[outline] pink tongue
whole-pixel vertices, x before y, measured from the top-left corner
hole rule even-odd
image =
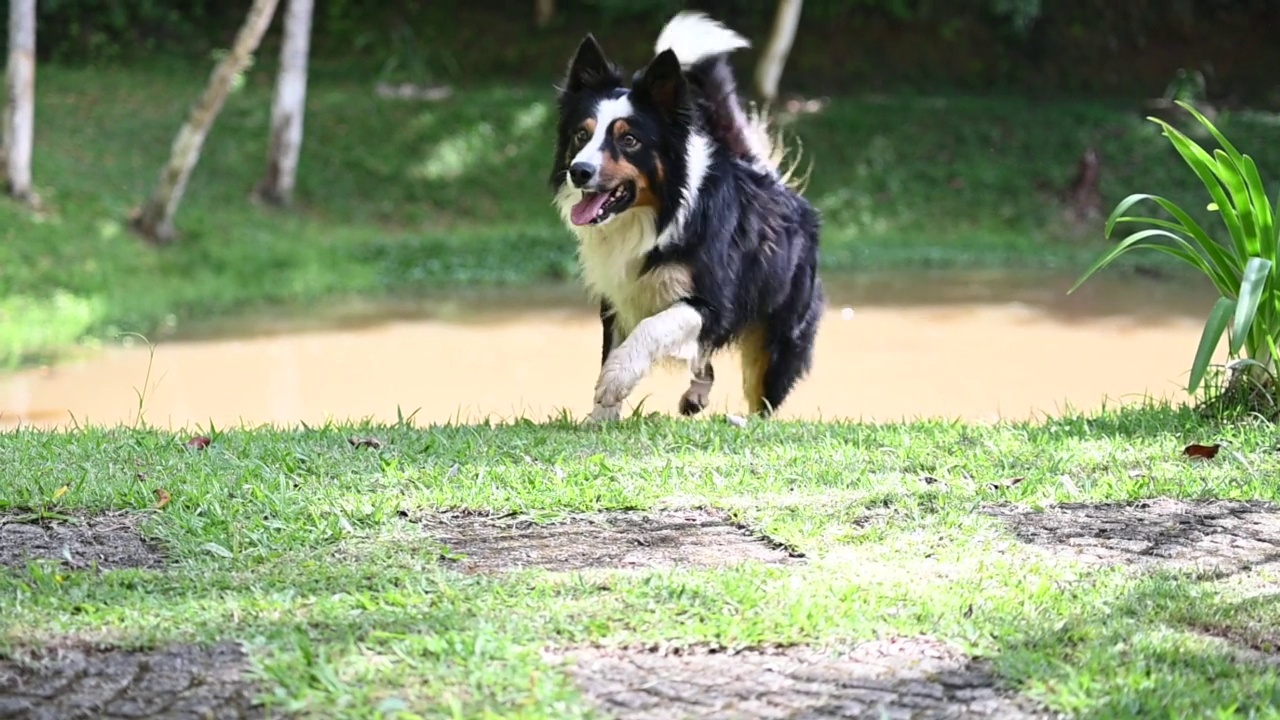
[[[594,220],[598,211],[605,203],[608,198],[608,194],[603,192],[597,193],[585,193],[582,200],[571,208],[571,219],[574,224],[579,226],[588,224]]]

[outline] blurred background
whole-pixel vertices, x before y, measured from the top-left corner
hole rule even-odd
[[[831,307],[819,337],[818,366],[781,414],[804,418],[1026,417],[1161,396],[1184,399],[1187,372],[1216,292],[1208,280],[1153,252],[1126,256],[1068,296],[1079,275],[1116,241],[1104,237],[1105,218],[1125,195],[1142,191],[1169,197],[1215,233],[1222,227],[1203,187],[1150,117],[1162,118],[1203,144],[1212,138],[1176,101],[1187,101],[1254,158],[1270,194],[1280,158],[1279,4],[1273,0],[724,0],[694,3],[671,0],[319,0],[9,0],[4,165],[8,198],[0,212],[0,426],[135,422],[161,425],[324,422],[329,419],[495,420],[587,413],[600,357],[596,313],[575,280],[575,245],[551,207],[547,179],[554,142],[554,86],[586,31],[630,71],[647,61],[661,25],[680,8],[702,9],[750,38],[754,46],[733,56],[744,93],[767,106],[808,176],[807,195],[825,215],[822,261]],[[660,370],[631,399],[645,412],[673,413],[687,377]],[[719,360],[711,412],[742,411],[735,355]]]

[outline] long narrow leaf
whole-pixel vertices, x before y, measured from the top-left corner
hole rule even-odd
[[[1150,199],[1175,217],[1184,227],[1186,231],[1200,246],[1200,250],[1209,257],[1222,272],[1232,279],[1232,290],[1239,284],[1241,276],[1241,259],[1233,257],[1202,228],[1198,222],[1176,204],[1161,196],[1140,194],[1132,195],[1117,206],[1108,228],[1123,220],[1118,217],[1119,213],[1143,198]],[[1109,228],[1106,237],[1110,236]]]
[[[1214,152],[1218,178],[1231,194],[1233,205],[1239,218],[1246,257],[1258,254],[1259,244],[1252,200],[1242,168],[1237,167],[1223,150],[1219,149]]]
[[[1268,252],[1269,245],[1275,231],[1275,219],[1272,213],[1272,207],[1267,196],[1256,164],[1250,156],[1243,156],[1242,162],[1244,175],[1249,191],[1251,203],[1255,209],[1257,217],[1259,239],[1261,244],[1259,250],[1261,255],[1269,259],[1275,260],[1274,251]]]
[[[1142,193],[1135,193],[1128,196],[1118,203],[1109,216],[1104,226],[1104,237],[1110,238],[1114,226],[1129,208],[1146,199],[1159,200],[1158,196]]]
[[[1272,265],[1271,260],[1255,257],[1251,257],[1246,264],[1234,316],[1230,346],[1230,354],[1235,355],[1244,343],[1251,329]]]
[[[1237,255],[1243,258],[1247,256],[1242,239],[1242,231],[1239,219],[1221,183],[1213,169],[1218,164],[1203,149],[1175,128],[1163,121],[1152,118],[1165,129],[1165,134],[1186,163],[1201,180],[1213,200],[1233,242]]]
[[[1280,247],[1280,192],[1276,192],[1276,202],[1275,206],[1276,212],[1274,220],[1275,229],[1272,232],[1276,233],[1272,237],[1272,250],[1276,247]]]
[[[1146,247],[1165,252],[1190,264],[1211,277],[1212,273],[1204,259],[1193,251],[1189,243],[1180,236],[1161,229],[1149,229],[1133,233],[1124,239],[1115,247],[1096,261],[1066,293],[1071,294],[1083,284],[1089,277],[1127,251],[1140,247]],[[1161,237],[1173,240],[1179,246],[1175,247],[1151,242],[1142,243],[1153,237]]]
[[[1236,304],[1234,300],[1224,297],[1218,299],[1211,311],[1204,327],[1192,367],[1188,387],[1188,393],[1195,393],[1203,379],[1208,367],[1213,353],[1233,314]]]
[[[1219,268],[1219,260],[1210,252],[1208,267],[1211,281],[1220,294],[1234,296],[1237,292],[1240,282],[1240,271],[1230,264],[1230,260],[1223,251],[1210,241],[1211,245],[1200,249],[1207,250],[1211,248],[1215,250],[1222,256],[1221,260],[1226,269]],[[1157,218],[1141,217],[1122,217],[1117,219],[1117,223],[1122,222],[1138,222],[1169,230],[1175,233],[1186,232],[1187,228],[1177,223]]]
[[[1191,114],[1201,125],[1205,127],[1230,156],[1235,163],[1239,164],[1243,156],[1212,123],[1199,111],[1190,103],[1180,100],[1175,103]]]

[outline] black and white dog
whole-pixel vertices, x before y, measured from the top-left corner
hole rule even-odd
[[[558,94],[559,117],[555,160],[550,180],[561,217],[577,237],[582,278],[599,307],[603,331],[602,367],[595,389],[593,421],[618,419],[622,403],[657,361],[687,362],[693,381],[680,400],[680,412],[692,416],[706,407],[713,381],[712,354],[735,343],[741,349],[745,396],[752,413],[766,415],[777,409],[811,366],[814,341],[825,301],[818,274],[820,217],[814,207],[793,188],[780,167],[782,154],[762,116],[743,110],[727,55],[750,44],[744,37],[699,12],[680,12],[667,23],[656,42],[655,57],[626,84],[621,69],[610,61],[590,33],[579,44]]]

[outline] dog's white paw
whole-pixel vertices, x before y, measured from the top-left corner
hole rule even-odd
[[[587,420],[587,425],[594,425],[617,421],[621,418],[621,405],[606,406],[597,404],[593,409]]]
[[[632,359],[629,354],[613,353],[603,366],[596,385],[594,399],[596,406],[617,407],[629,396],[641,379],[647,368]]]

